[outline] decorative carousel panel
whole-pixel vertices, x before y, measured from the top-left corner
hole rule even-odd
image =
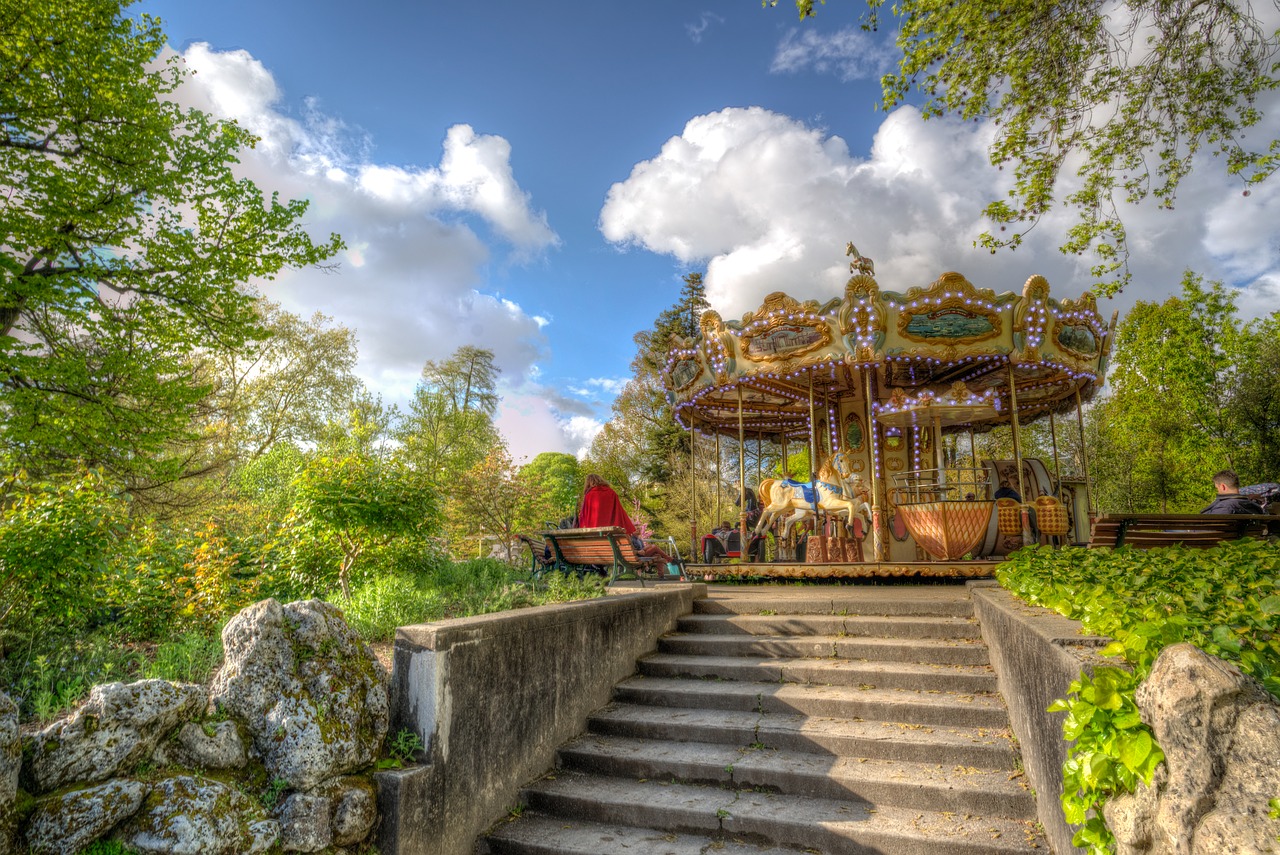
[[[681,392],[692,386],[702,374],[703,369],[700,360],[693,358],[686,358],[675,361],[670,368],[669,375],[670,388],[676,392]]]
[[[1080,323],[1060,322],[1057,327],[1055,339],[1059,346],[1077,356],[1088,359],[1095,358],[1100,354],[1101,346],[1097,335],[1091,325]]]
[[[898,334],[910,341],[945,344],[971,344],[999,337],[1001,330],[1001,318],[997,313],[973,310],[965,307],[961,301],[956,300],[943,306],[924,310],[906,309],[900,312],[898,319]]]
[[[744,333],[741,338],[744,354],[747,359],[759,362],[781,361],[808,353],[828,346],[831,342],[830,330],[824,322],[804,323],[779,318],[770,322],[763,330],[753,333]]]
[[[865,435],[862,420],[857,414],[851,413],[846,416],[844,431],[844,448],[852,452],[861,452],[865,441]]]

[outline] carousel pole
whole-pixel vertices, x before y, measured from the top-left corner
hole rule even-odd
[[[813,493],[813,503],[814,521],[813,534],[818,535],[819,551],[819,558],[822,563],[826,563],[827,559],[825,538],[819,534],[820,529],[819,500],[817,474],[817,466],[818,454],[814,412],[814,368],[809,370],[809,415],[810,483]],[[807,549],[806,554],[806,561],[812,561],[813,557]]]
[[[1075,391],[1081,458],[1085,483],[1086,499],[1087,510],[1090,515],[1092,525],[1092,517],[1095,512],[1093,501],[1089,471],[1087,450],[1085,440],[1082,412],[1082,407],[1079,386]]]
[[[701,558],[700,551],[698,547],[697,526],[697,493],[698,483],[696,465],[696,453],[697,437],[695,417],[691,411],[690,416],[690,475],[691,497],[691,515],[690,519],[691,531],[691,549],[690,556],[697,563]]]
[[[1014,459],[1017,475],[1018,489],[1023,505],[1021,512],[1023,545],[1029,545],[1032,539],[1030,530],[1029,517],[1026,509],[1027,501],[1020,448],[1020,432],[1018,418],[1018,409],[1016,391],[1016,378],[1013,361],[1009,361],[1011,422],[1014,448]]]
[[[716,471],[716,503],[715,526],[718,527],[723,520],[722,511],[722,458],[720,436],[719,430],[717,430],[715,435]]]
[[[743,413],[742,387],[740,383],[737,388],[738,406],[739,473],[739,505],[740,555],[749,555],[747,536],[746,532],[747,518],[746,488],[745,477],[745,441]]]
[[[872,371],[864,368],[866,381],[866,397],[867,433],[871,462],[872,514],[872,532],[873,560],[878,562],[884,560],[886,550],[883,536],[882,503],[882,483],[877,464],[879,451],[879,446],[874,418],[873,398]]]
[[[970,453],[971,457],[970,464],[970,475],[975,499],[978,498],[977,493],[977,485],[978,487],[977,474],[978,467],[977,465],[975,433],[971,422],[968,426],[968,433],[970,441]],[[988,499],[990,491],[988,491]]]
[[[934,415],[933,434],[934,456],[935,464],[938,470],[938,474],[937,483],[941,486],[945,486],[946,482],[945,462],[943,457],[941,417],[936,411]],[[939,499],[945,498],[940,492]]]
[[[1049,412],[1050,418],[1051,438],[1055,469],[1055,497],[1061,499],[1062,490],[1061,487],[1061,474],[1058,449],[1056,439],[1056,431],[1054,411],[1051,407]]]

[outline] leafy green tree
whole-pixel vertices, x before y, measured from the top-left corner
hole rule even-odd
[[[1067,254],[1095,253],[1096,290],[1113,294],[1129,281],[1127,237],[1120,213],[1121,206],[1154,198],[1159,207],[1173,208],[1181,180],[1194,169],[1215,162],[1245,187],[1267,180],[1280,164],[1280,141],[1264,139],[1256,148],[1245,137],[1264,119],[1258,101],[1280,84],[1274,64],[1280,33],[1249,5],[1227,0],[1065,0],[1049,3],[1032,0],[980,3],[945,0],[901,0],[892,6],[901,58],[898,71],[883,78],[885,110],[905,101],[913,88],[923,91],[925,116],[954,115],[967,120],[991,120],[996,132],[988,153],[994,166],[1012,165],[1014,184],[1008,199],[991,202],[984,211],[1000,230],[980,236],[982,246],[1015,248],[1060,198],[1080,215],[1061,248]],[[864,28],[875,29],[884,0],[868,0]],[[801,19],[814,14],[813,0],[795,0]],[[1196,158],[1210,152],[1216,160]]]
[[[1228,395],[1227,410],[1242,447],[1237,463],[1241,477],[1249,481],[1280,481],[1280,312],[1250,325],[1242,343],[1240,356]]]
[[[497,376],[501,371],[494,363],[494,351],[469,345],[465,345],[457,349],[449,359],[439,363],[429,360],[425,363],[422,373],[423,385],[444,397],[453,412],[469,411],[480,412],[491,418],[495,415],[499,398],[496,390]]]
[[[666,486],[672,482],[671,460],[689,451],[688,431],[676,424],[662,376],[668,356],[677,338],[689,339],[700,335],[699,319],[708,306],[701,273],[690,273],[684,277],[680,295],[676,303],[658,315],[652,330],[642,331],[635,336],[637,351],[631,365],[634,375],[614,402],[611,419],[594,439],[588,458],[592,468],[622,492],[633,494],[649,512],[657,514]]]
[[[469,468],[463,478],[450,489],[449,516],[453,542],[460,546],[477,538],[494,537],[503,549],[507,563],[513,563],[516,540],[522,518],[527,516],[529,506],[536,496],[536,486],[530,481],[521,477],[504,445],[500,443],[490,448],[485,457]]]
[[[133,488],[182,478],[190,465],[204,465],[198,455],[171,453],[175,441],[191,438],[194,411],[210,390],[191,356],[201,350],[234,349],[262,335],[247,282],[271,279],[283,269],[320,263],[342,246],[337,236],[315,244],[301,225],[305,201],[283,202],[233,173],[239,152],[257,141],[242,127],[178,105],[172,98],[185,73],[178,59],[156,67],[166,39],[154,17],[125,15],[131,0],[9,0],[0,7],[0,171],[5,189],[0,219],[0,450],[10,466],[46,472],[98,465]]]
[[[424,539],[438,530],[440,509],[436,493],[421,475],[396,461],[358,453],[335,456],[320,453],[310,458],[295,479],[296,501],[286,528],[286,536],[332,543],[340,553],[336,577],[345,600],[350,600],[350,580],[357,561],[372,547],[400,537],[419,537]]]
[[[492,351],[465,345],[443,362],[428,361],[423,368],[423,380],[417,388],[396,433],[406,460],[438,484],[454,483],[501,441],[493,420],[499,398],[496,387],[497,368],[493,363]]]
[[[583,490],[585,474],[577,458],[570,454],[555,452],[544,452],[519,468],[519,480],[529,488],[530,499],[518,527],[525,529],[539,528],[545,522],[555,522],[576,512]]]
[[[1205,284],[1201,278],[1187,272],[1182,283],[1182,294],[1159,304],[1139,302],[1116,330],[1110,397],[1097,404],[1099,444],[1095,467],[1102,490],[1112,477],[1125,485],[1124,495],[1107,497],[1119,499],[1132,510],[1171,512],[1195,511],[1208,502],[1212,472],[1238,464],[1241,446],[1227,409],[1246,338],[1235,315],[1234,296],[1220,283]]]
[[[0,652],[19,641],[32,639],[36,634],[57,635],[83,627],[102,609],[102,592],[110,550],[123,533],[126,516],[125,500],[97,472],[85,472],[78,476],[50,482],[31,479],[19,472],[0,483]]]
[[[259,300],[256,307],[265,337],[239,350],[214,353],[209,360],[216,373],[214,402],[218,422],[214,426],[227,455],[240,460],[255,460],[281,442],[299,445],[318,442],[327,423],[345,418],[361,386],[354,373],[358,353],[354,331],[317,312],[307,321],[268,301]]]

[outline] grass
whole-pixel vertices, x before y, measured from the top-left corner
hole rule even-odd
[[[18,705],[22,722],[45,723],[62,716],[83,701],[94,684],[150,678],[197,683],[208,682],[223,656],[219,628],[206,631],[189,630],[159,642],[121,639],[119,630],[106,626],[74,639],[48,637],[29,641],[24,649],[9,650],[0,662],[0,685]],[[398,626],[487,613],[542,604],[592,598],[604,594],[604,580],[552,574],[539,580],[500,562],[484,559],[456,563],[444,562],[408,573],[391,573],[372,578],[357,586],[348,604],[335,594],[329,600],[342,607],[349,623],[366,642],[390,641]]]

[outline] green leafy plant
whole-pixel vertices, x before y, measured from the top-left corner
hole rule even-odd
[[[1024,548],[996,570],[1000,584],[1028,602],[1049,608],[1082,622],[1083,630],[1116,639],[1101,652],[1124,658],[1131,670],[1101,666],[1072,684],[1068,698],[1054,702],[1049,711],[1068,713],[1063,725],[1064,739],[1075,741],[1064,767],[1063,810],[1068,821],[1082,825],[1073,842],[1096,854],[1112,852],[1113,839],[1100,812],[1109,796],[1133,790],[1138,780],[1149,782],[1164,754],[1140,719],[1133,695],[1164,646],[1188,641],[1208,653],[1233,662],[1275,694],[1280,694],[1280,594],[1280,545],[1256,540],[1241,540],[1202,550],[1173,547],[1149,550],[1068,549]]]
[[[417,733],[408,729],[400,729],[388,742],[388,752],[392,758],[402,764],[407,764],[412,762],[417,754],[422,751],[425,747],[421,738]]]
[[[1118,668],[1100,667],[1095,669],[1092,678],[1084,674],[1071,684],[1069,698],[1054,702],[1047,710],[1068,712],[1063,727],[1064,738],[1073,742],[1064,767],[1064,785],[1061,801],[1067,823],[1081,826],[1072,839],[1075,845],[1085,847],[1092,853],[1112,852],[1114,839],[1102,816],[1101,807],[1112,795],[1132,792],[1139,780],[1149,784],[1156,768],[1164,757],[1149,728],[1142,721],[1133,697],[1138,680],[1131,672]]]
[[[223,651],[219,637],[196,632],[189,632],[172,641],[163,643],[156,648],[153,658],[143,669],[146,677],[174,681],[203,683],[207,681],[221,660]]]
[[[260,796],[260,801],[264,808],[268,810],[272,810],[279,804],[284,793],[288,788],[288,781],[282,778],[275,778],[269,783]]]

